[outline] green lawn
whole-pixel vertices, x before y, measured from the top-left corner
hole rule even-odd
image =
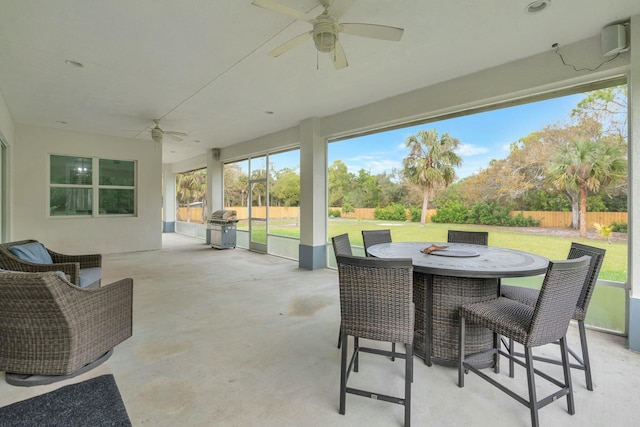
[[[509,229],[476,225],[439,224],[431,223],[422,226],[418,223],[404,222],[333,219],[329,221],[329,237],[348,232],[352,246],[363,246],[361,229],[391,229],[392,240],[400,241],[446,242],[448,229],[475,231],[489,231],[489,245],[513,249],[539,254],[550,259],[566,259],[572,241],[606,249],[606,255],[599,275],[600,279],[621,282],[627,282],[627,243],[608,243],[602,240],[561,237],[548,234],[527,234]],[[621,332],[625,332],[625,289],[605,286],[598,286],[594,292],[585,323],[603,328]],[[505,283],[539,288],[543,277],[530,277],[532,278],[505,279]]]
[[[489,245],[508,248],[539,254],[550,259],[566,259],[572,241],[606,249],[606,253],[599,279],[626,283],[627,277],[627,252],[628,248],[626,243],[608,243],[603,239],[587,239],[563,237],[545,233],[543,228],[535,229],[541,233],[529,234],[512,229],[505,229],[475,225],[462,225],[429,223],[422,227],[419,223],[396,221],[355,220],[338,218],[329,220],[328,243],[333,236],[348,232],[352,246],[362,246],[361,229],[391,229],[392,240],[399,241],[446,242],[448,229],[475,231],[489,231]],[[624,289],[605,286],[598,286],[595,291],[590,306],[586,322],[592,325],[621,332],[625,331],[626,293]],[[271,220],[270,225],[270,234],[299,238],[299,226],[292,220]],[[506,279],[504,282],[533,287],[540,287],[542,277],[531,278]],[[260,230],[253,235],[256,240],[266,242],[266,230]],[[246,229],[248,224],[238,223],[238,229]],[[364,254],[356,250],[356,255]]]
[[[627,243],[615,243],[609,244],[604,240],[570,238],[541,234],[527,234],[503,230],[498,227],[488,227],[477,225],[465,225],[428,223],[423,227],[419,223],[407,222],[335,219],[329,221],[329,237],[348,232],[352,246],[362,246],[361,229],[391,229],[392,240],[400,241],[446,242],[448,229],[475,231],[489,231],[489,245],[494,246],[520,250],[541,255],[551,259],[566,259],[572,241],[606,249],[605,259],[600,274],[600,279],[623,282],[627,281]]]

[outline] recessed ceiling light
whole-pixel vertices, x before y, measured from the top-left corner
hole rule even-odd
[[[533,14],[538,13],[548,8],[551,4],[551,0],[539,0],[530,3],[526,6],[525,11],[526,13]]]
[[[65,63],[73,67],[79,68],[83,68],[85,66],[81,63],[76,61],[70,60],[65,60]]]

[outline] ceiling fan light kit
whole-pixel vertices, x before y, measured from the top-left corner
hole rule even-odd
[[[177,142],[183,141],[177,136],[187,136],[187,134],[183,132],[167,131],[162,130],[159,125],[160,119],[154,119],[155,126],[151,130],[151,137],[154,142],[158,143],[162,143],[165,136]]]
[[[324,53],[329,53],[333,51],[338,40],[338,26],[335,19],[327,16],[325,17],[321,16],[318,20],[313,29],[313,39],[317,50]]]

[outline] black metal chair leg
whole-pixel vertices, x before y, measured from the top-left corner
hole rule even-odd
[[[342,346],[341,357],[341,369],[340,392],[340,402],[339,413],[343,415],[345,414],[346,393],[347,371],[348,367],[347,362],[347,354],[348,342],[346,342],[347,338],[345,334],[341,333],[341,337],[340,342],[345,341],[344,345]]]
[[[538,405],[536,392],[535,385],[535,375],[534,371],[532,351],[530,347],[525,347],[525,358],[527,378],[529,395],[529,403],[531,418],[532,427],[539,427],[538,410]]]
[[[413,380],[413,345],[409,344],[410,345],[406,345],[405,360],[405,389],[404,412],[404,416],[405,420],[404,423],[405,427],[410,427],[411,409],[411,384]]]
[[[494,373],[498,374],[500,371],[500,352],[499,354],[500,346],[500,336],[496,333],[494,331],[493,336],[493,344],[494,348],[496,351],[493,357],[494,359]]]
[[[354,337],[354,350],[355,354],[354,367],[354,372],[358,372],[359,368],[359,350],[358,352],[359,346],[359,339],[358,337]]]
[[[342,336],[342,326],[340,326],[338,337],[337,349],[338,348],[339,349],[341,348]]]
[[[392,343],[392,353],[395,354],[396,350],[396,343]],[[395,356],[392,356],[391,359],[391,361],[395,361]]]
[[[509,359],[509,376],[510,378],[514,378],[514,369],[515,361],[514,363],[515,352],[514,345],[515,343],[513,339],[509,339],[509,347],[508,351],[511,357]]]
[[[593,391],[592,375],[591,372],[590,361],[588,351],[586,332],[584,322],[585,321],[579,320],[578,323],[580,339],[581,342],[582,356],[585,373],[586,384],[588,391]]]
[[[575,415],[575,406],[573,394],[569,357],[568,353],[566,340],[566,336],[559,340],[563,369],[564,379],[564,383],[568,390],[567,397],[567,408],[570,415]]]
[[[459,347],[458,370],[458,386],[462,388],[464,385],[464,369],[465,347],[465,317],[461,315],[459,322],[460,322],[459,335]]]

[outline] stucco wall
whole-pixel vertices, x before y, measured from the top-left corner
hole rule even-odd
[[[162,149],[155,142],[70,132],[31,126],[17,125],[15,129],[15,139],[11,169],[15,189],[10,207],[12,222],[12,240],[31,238],[41,241],[54,250],[70,253],[87,253],[91,252],[108,253],[157,249],[161,248],[161,203]],[[64,218],[49,218],[47,214],[48,168],[49,154],[72,155],[137,161],[137,215],[133,217]]]

